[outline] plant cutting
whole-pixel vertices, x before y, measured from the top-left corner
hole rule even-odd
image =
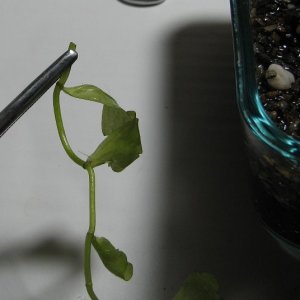
[[[65,84],[68,78],[70,72],[70,68],[62,74],[55,86],[53,94],[53,102],[55,118],[58,132],[62,145],[70,159],[75,163],[87,171],[89,182],[89,227],[85,238],[84,261],[84,271],[86,288],[89,295],[92,300],[98,299],[94,291],[93,286],[91,267],[91,253],[92,247],[97,252],[103,264],[110,272],[126,281],[130,280],[133,274],[133,267],[131,263],[127,261],[125,253],[115,248],[107,238],[95,236],[96,222],[96,200],[95,196],[96,192],[95,185],[96,184],[94,168],[101,165],[107,164],[114,172],[120,172],[137,159],[142,152],[141,142],[137,118],[135,112],[131,111],[126,111],[118,105],[114,99],[98,87],[88,84],[66,88]],[[78,99],[96,102],[103,105],[101,126],[104,139],[92,154],[84,161],[74,153],[68,141],[65,131],[60,106],[60,98],[61,92]],[[71,43],[68,49],[75,50],[75,44]]]
[[[53,95],[54,112],[59,136],[62,144],[66,152],[72,161],[87,171],[89,178],[89,196],[90,222],[88,231],[86,235],[84,257],[84,269],[86,288],[89,295],[92,300],[98,299],[94,291],[93,286],[91,268],[91,250],[93,246],[106,268],[115,275],[125,280],[130,280],[133,274],[133,267],[131,263],[127,261],[125,253],[115,248],[107,238],[95,236],[96,221],[95,196],[95,178],[94,167],[106,164],[115,172],[119,172],[123,170],[130,164],[139,157],[142,152],[138,123],[135,112],[122,109],[113,98],[97,87],[89,84],[72,87],[66,87],[65,84],[69,75],[70,69],[67,69],[56,84]],[[65,132],[60,107],[60,96],[61,92],[78,99],[93,101],[97,102],[103,105],[101,126],[103,135],[106,137],[99,145],[95,151],[84,161],[75,154],[68,142]],[[192,273],[185,281],[173,300],[220,300],[219,289],[218,283],[212,274],[206,273]],[[75,46],[72,42],[68,48],[75,50]]]

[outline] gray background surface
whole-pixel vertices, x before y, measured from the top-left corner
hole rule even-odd
[[[70,77],[69,86],[84,83],[95,84],[107,91],[126,109],[136,111],[139,118],[144,152],[140,159],[122,173],[114,174],[105,166],[97,170],[97,234],[106,236],[118,247],[126,252],[135,267],[135,275],[129,283],[123,282],[104,271],[97,257],[93,255],[95,288],[101,299],[170,300],[185,278],[193,271],[213,273],[219,281],[224,300],[276,300],[291,299],[292,293],[299,283],[299,263],[285,254],[260,226],[250,200],[249,172],[245,155],[241,126],[235,101],[235,94],[229,2],[221,0],[167,0],[163,5],[146,9],[128,7],[115,0],[68,1],[6,0],[0,3],[0,33],[1,37],[0,60],[0,103],[3,108],[36,76],[67,48],[69,41],[76,42],[79,56]],[[51,90],[0,139],[0,174],[1,190],[0,213],[0,287],[1,299],[10,300],[87,299],[84,287],[82,263],[84,237],[88,226],[88,184],[85,172],[73,164],[66,156],[59,142],[53,116]],[[101,139],[99,119],[101,109],[96,103],[82,103],[63,97],[63,113],[70,142],[81,158],[93,151]]]

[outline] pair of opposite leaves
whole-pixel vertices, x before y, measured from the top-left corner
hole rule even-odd
[[[142,151],[140,135],[138,125],[138,120],[135,113],[136,112],[123,110],[114,99],[99,88],[93,85],[79,85],[81,86],[69,87],[63,87],[63,91],[70,96],[77,98],[97,102],[103,104],[102,117],[102,129],[103,135],[107,137],[101,142],[97,148],[88,158],[87,162],[93,167],[107,163],[111,167],[113,171],[120,172],[138,158]]]

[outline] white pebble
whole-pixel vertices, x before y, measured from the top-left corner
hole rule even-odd
[[[291,88],[293,82],[294,84],[295,79],[294,75],[290,72],[286,70],[281,66],[277,64],[271,64],[266,71],[266,72],[265,76],[269,85],[275,89],[281,90],[285,90]]]

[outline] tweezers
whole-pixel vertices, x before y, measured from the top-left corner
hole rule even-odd
[[[13,100],[0,112],[0,138],[32,105],[59,79],[59,78],[63,72],[73,64],[76,60],[78,56],[77,52],[70,49],[64,53],[57,59],[43,72],[34,80]]]

